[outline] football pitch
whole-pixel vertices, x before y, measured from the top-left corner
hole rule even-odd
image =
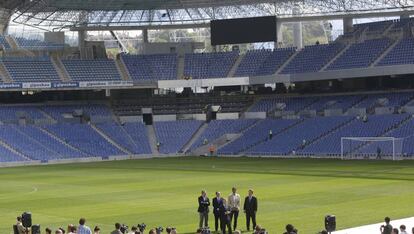
[[[174,158],[119,161],[91,163],[4,168],[0,168],[0,234],[10,233],[16,217],[24,211],[31,211],[33,215],[33,223],[41,223],[42,232],[45,227],[57,228],[71,223],[77,224],[79,217],[85,217],[89,226],[100,225],[103,234],[113,230],[113,223],[119,222],[130,226],[145,222],[148,228],[159,226],[175,226],[179,233],[194,233],[198,225],[197,199],[202,189],[206,189],[211,200],[215,191],[220,191],[227,197],[234,185],[243,198],[249,188],[253,188],[259,204],[257,222],[271,233],[282,233],[285,225],[290,222],[297,227],[300,233],[313,234],[323,229],[323,219],[326,214],[333,214],[337,216],[337,227],[341,229],[373,223],[381,222],[386,215],[394,219],[414,216],[414,161],[350,161],[307,159],[224,158],[180,157]],[[238,229],[245,230],[245,215],[240,214]],[[214,225],[213,216],[210,212],[210,227]]]

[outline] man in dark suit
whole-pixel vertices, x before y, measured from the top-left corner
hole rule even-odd
[[[216,192],[216,196],[217,197],[213,198],[213,208],[214,208],[213,212],[215,219],[215,230],[217,233],[219,225],[220,221],[220,207],[221,207],[223,202],[223,198],[221,198],[221,194],[220,192]],[[221,226],[220,224],[220,228],[221,230]]]
[[[198,209],[199,214],[200,218],[199,227],[208,227],[208,217],[210,202],[205,191],[203,191],[205,190],[201,191],[201,195],[198,199],[199,206]]]
[[[226,229],[228,230],[228,234],[232,234],[231,223],[231,212],[229,208],[225,199],[223,198],[222,197],[222,201],[219,207],[220,220],[220,224],[222,232],[222,234],[226,234]]]
[[[251,219],[253,224],[253,228],[257,227],[256,226],[256,214],[258,205],[257,200],[258,199],[254,196],[253,195],[253,190],[249,188],[248,195],[245,199],[244,206],[244,211],[246,215],[246,226],[248,231],[250,231],[250,219]]]

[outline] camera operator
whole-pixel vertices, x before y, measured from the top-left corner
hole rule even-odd
[[[385,225],[382,225],[380,228],[381,234],[391,234],[393,229],[392,225],[390,223],[390,219],[389,217],[385,217],[384,220],[385,221]]]
[[[121,229],[121,224],[120,223],[116,223],[115,226],[115,230],[110,233],[113,234],[123,234],[120,229]]]
[[[127,233],[130,234],[134,234],[141,233],[137,227],[136,226],[132,226],[131,229],[131,231]]]
[[[297,234],[298,232],[298,231],[293,225],[289,224],[287,225],[286,226],[286,232],[283,234]]]

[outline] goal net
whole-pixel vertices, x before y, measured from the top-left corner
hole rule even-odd
[[[341,137],[341,159],[374,159],[397,160],[401,160],[403,157],[402,149],[403,151],[403,138],[387,137]]]

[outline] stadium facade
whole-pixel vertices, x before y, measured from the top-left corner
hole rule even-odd
[[[355,158],[410,158],[414,153],[412,146],[414,139],[414,96],[412,76],[414,72],[414,20],[410,18],[414,5],[412,1],[320,1],[202,1],[118,1],[110,4],[106,1],[4,1],[1,6],[2,33],[0,40],[2,55],[0,62],[0,95],[2,102],[0,109],[0,162],[49,162],[60,160],[127,158],[157,155],[227,155],[315,157],[337,157],[349,155]],[[276,34],[271,49],[252,49],[243,52],[237,47],[212,46],[214,51],[198,53],[207,46],[197,41],[152,43],[147,39],[150,30],[210,28],[210,20],[248,17],[269,16],[276,18]],[[344,32],[336,40],[304,46],[301,22],[325,21],[342,19]],[[42,40],[9,35],[6,31],[10,22],[46,29]],[[138,54],[128,53],[128,49],[116,31],[141,30],[143,52]],[[88,40],[88,32],[109,31],[121,53],[108,59],[104,41]],[[403,144],[396,149],[395,141],[360,141],[344,149],[340,142],[343,137],[359,138],[396,139]],[[72,47],[64,43],[67,31],[78,32],[79,47]],[[282,25],[292,23],[293,44],[284,44]],[[394,17],[369,23],[353,24],[353,18]]]

